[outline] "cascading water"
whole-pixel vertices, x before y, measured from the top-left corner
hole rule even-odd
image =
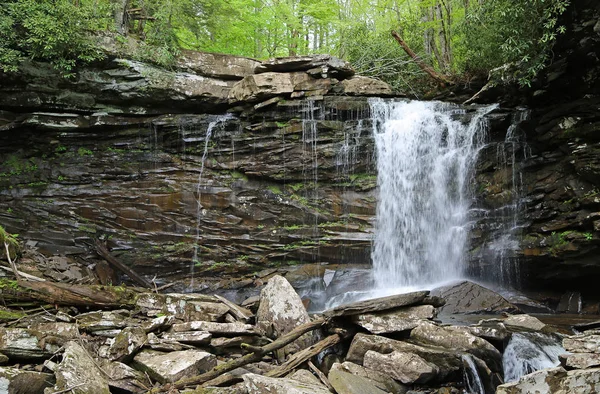
[[[513,334],[503,354],[503,361],[504,379],[506,383],[518,380],[522,376],[542,369],[556,367],[559,363],[558,355],[565,353],[565,349],[560,345],[559,341],[547,335],[540,333],[524,333]]]
[[[470,183],[478,152],[484,144],[487,123],[484,116],[495,107],[480,108],[465,124],[459,118],[466,112],[455,105],[436,102],[403,102],[374,99],[370,101],[373,119],[373,133],[376,147],[379,191],[375,235],[372,256],[376,286],[380,292],[396,293],[400,289],[414,288],[459,278],[463,273],[469,223],[469,210],[472,200]]]
[[[485,394],[485,388],[474,360],[472,356],[468,354],[464,354],[461,358],[463,363],[464,370],[463,371],[463,379],[465,383],[466,392],[469,394]]]
[[[217,116],[209,122],[204,140],[204,147],[203,154],[201,158],[201,165],[198,177],[198,181],[196,191],[197,196],[196,205],[197,210],[196,213],[196,237],[193,254],[193,258],[190,267],[190,273],[191,277],[190,284],[190,289],[193,289],[194,283],[195,265],[200,263],[199,256],[200,237],[201,237],[200,227],[202,214],[202,209],[201,196],[203,175],[211,138],[215,129],[234,117],[228,113],[226,114]],[[185,142],[189,142],[192,140],[184,139]]]

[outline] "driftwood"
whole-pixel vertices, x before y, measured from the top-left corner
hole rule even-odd
[[[322,314],[328,317],[349,316],[367,313],[371,313],[394,309],[400,307],[415,305],[419,305],[423,303],[428,295],[430,291],[417,291],[417,292],[395,295],[347,304],[326,311]]]
[[[253,315],[252,312],[245,308],[243,308],[237,305],[223,297],[215,294],[214,297],[230,308],[230,313],[239,321],[246,323],[251,319]]]
[[[2,291],[2,297],[6,299],[16,299],[20,301],[42,301],[46,303],[57,305],[80,306],[114,307],[131,306],[135,305],[138,292],[128,288],[94,285],[78,285],[58,283],[21,280],[17,280],[16,286],[9,286]]]
[[[264,355],[275,351],[285,346],[294,341],[304,334],[314,330],[322,326],[327,321],[324,319],[319,319],[297,327],[288,333],[268,344],[258,349],[253,347],[253,352],[241,357],[222,364],[203,374],[196,376],[182,379],[172,384],[159,387],[148,392],[154,394],[171,390],[172,388],[181,389],[187,386],[201,385],[225,373],[253,362],[260,361]]]
[[[439,83],[444,86],[453,83],[447,77],[438,73],[431,67],[424,62],[408,45],[395,30],[390,33],[393,37],[399,44],[402,48],[424,72],[431,76],[431,78],[435,80]]]
[[[145,288],[153,288],[154,286],[147,280],[135,272],[130,268],[121,262],[111,255],[107,248],[98,238],[95,242],[95,247],[98,254],[102,257],[110,264],[117,269],[129,276],[130,279],[139,285]]]
[[[339,334],[333,334],[313,345],[294,354],[284,363],[269,372],[264,376],[273,377],[281,377],[286,375],[308,360],[322,352],[322,351],[331,347],[339,343],[342,338]]]
[[[308,361],[308,365],[310,370],[311,370],[318,376],[321,381],[332,393],[336,393],[335,389],[334,388],[329,381],[325,374],[315,366],[312,362],[313,361]]]

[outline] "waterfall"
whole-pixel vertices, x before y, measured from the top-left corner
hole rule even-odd
[[[373,133],[376,147],[378,178],[378,199],[375,234],[372,256],[376,285],[379,290],[420,287],[461,277],[466,259],[465,255],[469,225],[469,210],[472,201],[471,186],[474,166],[479,151],[484,145],[487,123],[484,116],[495,107],[480,108],[472,115],[466,118],[464,110],[454,105],[436,102],[400,102],[373,98],[370,102],[373,119]]]
[[[194,281],[195,265],[200,263],[198,252],[199,252],[201,233],[200,229],[201,219],[203,213],[201,199],[201,193],[205,164],[213,132],[216,127],[222,125],[229,120],[233,118],[232,114],[226,113],[228,114],[208,117],[210,118],[208,119],[215,118],[209,121],[204,139],[204,148],[201,160],[201,165],[198,177],[198,181],[196,191],[197,196],[196,205],[197,210],[196,213],[196,237],[193,254],[193,258],[190,267],[190,274],[191,276],[190,287],[193,291]],[[191,140],[184,139],[186,142]]]
[[[463,378],[465,383],[466,389],[467,394],[485,394],[485,389],[483,383],[476,365],[474,360],[472,356],[468,354],[464,354],[461,358],[463,363]]]
[[[559,363],[558,356],[565,353],[564,349],[556,339],[547,335],[540,333],[527,333],[526,332],[513,334],[503,354],[503,365],[505,380],[506,383],[518,380],[522,376],[542,369],[556,367]]]

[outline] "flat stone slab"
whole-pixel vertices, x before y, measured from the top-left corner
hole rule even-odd
[[[149,350],[144,350],[136,355],[134,359],[134,367],[139,370],[147,372],[154,379],[162,383],[173,382],[183,378],[194,376],[205,372],[215,367],[217,363],[216,357],[209,353],[198,350],[188,350],[165,353]]]
[[[205,345],[211,343],[212,334],[206,331],[189,331],[187,332],[179,332],[163,333],[162,338],[166,340],[192,344],[197,345]]]
[[[25,394],[30,393],[43,393],[45,388],[54,386],[55,377],[51,374],[29,371],[24,371],[17,368],[5,367],[0,367],[0,393],[7,393],[11,394],[16,393],[21,393]]]
[[[359,376],[368,379],[370,383],[387,393],[389,392],[395,394],[403,394],[407,389],[407,387],[399,383],[389,376],[377,370],[372,369],[346,361],[342,363],[334,363],[331,368],[330,375],[332,371],[340,371],[345,372],[354,376]]]
[[[201,321],[194,321],[185,323],[175,324],[172,327],[173,332],[204,331],[219,336],[228,336],[251,335],[261,335],[260,331],[256,329],[253,325],[236,322],[232,323],[220,323]]]
[[[331,370],[328,376],[328,379],[330,383],[334,388],[338,394],[362,394],[366,393],[373,394],[387,394],[388,392],[383,390],[376,386],[375,382],[371,381],[371,380],[362,376],[353,375],[347,372],[339,370]]]
[[[600,367],[600,354],[596,353],[574,353],[567,355],[564,364],[567,367],[574,369],[585,369],[593,367]]]
[[[293,379],[279,378],[272,378],[251,373],[243,375],[244,384],[248,394],[331,394],[329,390],[324,386],[302,382]]]
[[[144,293],[137,298],[136,305],[145,309],[159,313],[170,315],[187,322],[192,321],[218,321],[229,312],[230,308],[213,297],[204,295],[191,295],[174,293],[168,294],[164,294]]]
[[[39,333],[34,330],[19,328],[0,328],[0,352],[5,355],[12,358],[26,359],[45,358],[50,356],[59,350],[60,346],[42,340],[42,338],[38,338]]]
[[[574,353],[600,353],[600,335],[594,334],[591,335],[587,334],[579,335],[563,339],[563,346],[566,351]]]
[[[55,391],[66,390],[72,387],[69,391],[75,394],[110,394],[110,391],[107,379],[92,359],[87,351],[75,341],[67,343],[62,361],[57,367],[55,371],[56,380]]]
[[[547,325],[545,324],[535,317],[525,314],[521,315],[514,315],[510,316],[504,320],[504,323],[507,328],[519,329],[523,329],[535,331],[540,331]]]
[[[368,300],[360,301],[344,305],[325,311],[323,314],[328,317],[347,316],[378,312],[406,306],[418,305],[422,303],[425,297],[429,295],[429,291],[419,291],[417,292],[407,293]]]
[[[365,353],[363,364],[366,368],[376,369],[405,384],[424,383],[428,382],[435,378],[439,372],[438,367],[434,364],[427,361],[416,354],[412,353],[396,351],[387,354],[383,354],[370,350]]]
[[[363,314],[353,316],[353,322],[359,325],[374,334],[378,334],[398,332],[413,329],[423,320],[433,319],[436,314],[436,308],[430,305],[418,305],[420,306],[409,307],[396,310],[389,312],[378,314]]]
[[[446,302],[444,306],[440,308],[440,313],[449,314],[482,313],[484,312],[489,313],[514,312],[519,309],[499,294],[478,284],[468,281],[462,281],[454,284],[437,288],[432,290],[431,294],[443,298]]]

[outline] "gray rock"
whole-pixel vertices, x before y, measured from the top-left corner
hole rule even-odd
[[[147,342],[147,336],[145,330],[140,327],[127,327],[120,332],[111,342],[112,342],[108,350],[108,355],[110,360],[124,362],[130,361],[138,350]]]
[[[429,291],[419,291],[410,293],[396,295],[368,300],[364,301],[360,301],[344,305],[325,311],[324,315],[329,317],[342,316],[347,316],[370,313],[394,309],[407,306],[420,305],[429,293]]]
[[[347,361],[342,363],[335,363],[331,368],[330,373],[335,370],[345,372],[355,376],[359,376],[368,379],[374,385],[385,392],[389,392],[393,394],[405,394],[408,388],[394,380],[394,379],[380,371],[368,368]]]
[[[149,350],[144,350],[135,356],[133,366],[137,369],[148,373],[154,379],[162,383],[173,382],[180,379],[197,375],[207,371],[215,367],[217,363],[215,356],[209,353],[198,350],[188,350],[165,353]]]
[[[302,56],[279,58],[274,58],[263,62],[255,68],[255,73],[274,72],[282,72],[305,71],[310,72],[310,74],[326,77],[333,77],[341,80],[352,76],[355,72],[350,63],[335,57],[328,55],[315,55],[311,56]]]
[[[419,306],[409,307],[395,310],[391,312],[376,314],[363,314],[353,316],[353,321],[360,326],[366,329],[373,334],[378,334],[398,332],[412,329],[418,325],[421,320],[433,319],[436,315],[436,311],[434,307],[430,305],[421,305]]]
[[[164,333],[160,336],[166,340],[192,344],[197,345],[205,345],[211,343],[212,334],[208,332],[204,331],[191,331],[187,332],[178,332]]]
[[[418,342],[441,347],[453,351],[466,352],[472,354],[485,361],[494,372],[502,371],[502,356],[498,350],[491,344],[487,341],[471,334],[461,327],[443,327],[424,321],[421,324],[411,331],[410,338]]]
[[[600,366],[600,354],[596,353],[574,353],[565,356],[564,366],[568,367],[572,369],[585,369]]]
[[[141,325],[139,321],[129,317],[129,312],[124,310],[118,310],[114,311],[104,311],[92,312],[81,314],[76,317],[78,325],[82,330],[93,333],[104,331],[120,332],[122,328],[130,326],[136,326]]]
[[[272,378],[250,373],[243,376],[245,386],[249,394],[332,394],[325,386],[321,385],[310,384],[291,379],[281,378]]]
[[[205,76],[223,79],[241,79],[246,76],[254,73],[254,69],[261,63],[253,59],[237,56],[213,53],[192,51],[188,50],[182,50],[177,62],[177,66],[199,74]]]
[[[175,316],[175,318],[187,321],[220,321],[229,311],[229,307],[220,302],[215,298],[210,296],[191,294],[178,294],[176,293],[168,294],[143,293],[138,298],[135,304],[156,314],[160,313]]]
[[[525,330],[539,331],[543,329],[547,326],[538,319],[529,315],[524,314],[520,315],[514,315],[510,316],[504,320],[504,325],[508,328],[520,330],[526,329]]]
[[[363,364],[366,368],[376,369],[388,375],[394,379],[400,381],[405,384],[420,383],[425,383],[434,379],[439,374],[439,369],[435,364],[428,362],[416,354],[396,351],[387,354],[383,354],[370,350],[365,353]]]
[[[42,393],[45,388],[54,386],[55,379],[52,374],[43,373],[31,371],[26,371],[15,368],[7,367],[0,367],[0,393],[13,394],[35,394]]]
[[[504,324],[499,320],[493,319],[488,320],[482,320],[476,325],[466,327],[471,334],[489,341],[494,341],[503,342],[509,337],[509,333]]]
[[[373,394],[387,394],[388,392],[383,390],[376,386],[375,382],[372,381],[365,377],[353,375],[344,371],[336,370],[331,370],[328,376],[328,379],[330,383],[334,388],[338,394],[362,394],[366,393]]]
[[[65,390],[72,387],[71,391],[75,394],[110,394],[108,382],[105,376],[100,370],[88,352],[82,346],[75,342],[69,342],[65,347],[62,361],[55,369],[56,383],[54,390]]]
[[[265,332],[270,338],[277,338],[291,331],[298,326],[310,322],[310,318],[300,298],[294,289],[286,279],[279,275],[275,275],[268,281],[266,286],[262,290],[260,296],[260,304],[256,316],[256,323],[257,327]],[[313,341],[311,333],[304,335],[297,340],[286,346],[283,350],[289,353],[302,349],[311,345]]]
[[[566,351],[574,353],[600,353],[600,335],[596,334],[583,334],[563,339],[563,346]]]
[[[496,394],[518,394],[541,393],[564,394],[580,394],[597,393],[600,389],[600,369],[597,368],[593,369],[575,370],[567,372],[561,367],[542,370],[523,376],[519,381],[505,384],[498,386]]]
[[[497,313],[510,311],[511,312],[519,310],[503,297],[499,294],[475,283],[467,281],[462,281],[454,284],[437,288],[433,290],[430,294],[441,297],[445,300],[445,305],[439,309],[441,314],[472,313]]]
[[[45,358],[49,357],[59,350],[60,345],[44,341],[37,331],[21,328],[0,328],[0,352],[10,358],[28,359]]]
[[[252,325],[238,322],[230,323],[220,323],[201,321],[193,321],[185,323],[174,324],[172,328],[173,332],[201,331],[205,331],[217,336],[226,336],[249,335],[260,335],[261,333]]]
[[[393,91],[389,84],[380,80],[363,76],[355,76],[351,78],[341,81],[334,91],[335,93],[359,96],[389,96],[393,94]]]
[[[287,376],[290,380],[291,379],[304,383],[314,385],[322,385],[321,381],[314,375],[309,371],[304,369],[299,369]]]
[[[285,73],[267,72],[261,74],[251,75],[236,83],[232,88],[229,94],[229,98],[230,102],[262,102],[277,96],[287,96],[298,97],[320,95],[326,94],[329,90],[334,80],[328,79],[316,79],[303,72]]]
[[[158,337],[153,333],[149,333],[148,336],[147,345],[153,350],[161,351],[166,352],[179,351],[187,349],[192,349],[195,348],[191,345],[184,344],[176,341],[163,339]]]
[[[568,371],[565,379],[561,383],[561,388],[565,394],[581,394],[596,393],[600,392],[600,368],[593,368],[595,369],[576,370]]]
[[[430,363],[435,365],[439,368],[437,380],[442,381],[458,373],[462,368],[461,352],[454,350],[447,350],[437,347],[431,347],[399,341],[384,337],[359,333],[353,339],[345,360],[359,364],[363,364],[365,353],[370,350],[380,353],[389,353],[393,351],[397,351],[407,353],[413,353]],[[381,371],[377,367],[376,371]]]
[[[165,316],[160,316],[150,320],[151,321],[146,321],[142,323],[142,327],[146,333],[154,332],[154,331],[167,329],[172,326],[175,320],[175,316],[171,315],[163,315]]]
[[[99,359],[98,362],[99,367],[109,376],[108,383],[110,387],[115,388],[129,392],[136,393],[141,391],[140,387],[144,385],[140,383],[148,380],[143,373],[132,368],[127,365],[120,362],[113,362],[103,359]]]

